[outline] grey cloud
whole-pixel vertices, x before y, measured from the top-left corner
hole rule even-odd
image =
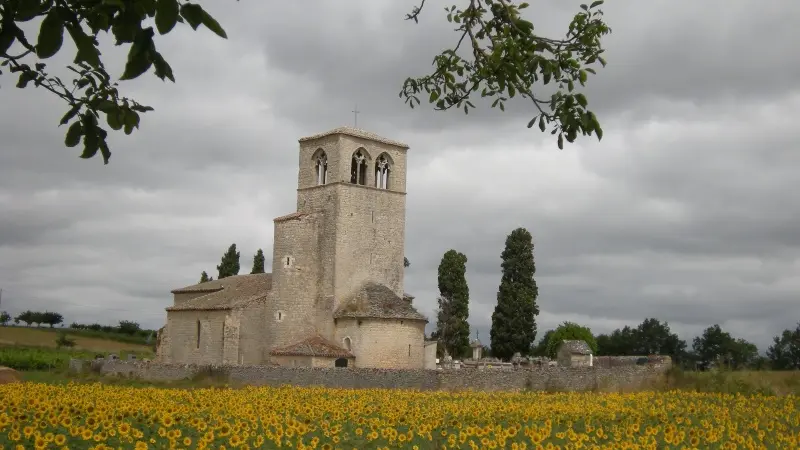
[[[786,56],[799,36],[791,20],[781,20],[799,15],[800,6],[785,1],[765,6],[755,2],[712,2],[664,1],[650,2],[616,1],[605,4],[605,18],[614,31],[604,40],[609,65],[592,78],[586,90],[592,107],[603,120],[630,109],[639,110],[635,120],[645,120],[663,113],[654,106],[659,97],[705,104],[726,100],[778,98],[784,90],[794,88],[800,73],[800,64]],[[417,130],[472,127],[492,127],[511,122],[522,128],[535,113],[527,101],[510,102],[506,114],[484,108],[464,116],[463,112],[434,113],[425,104],[413,111],[396,96],[406,76],[420,76],[429,73],[433,55],[455,44],[458,37],[438,3],[428,4],[418,25],[402,19],[413,5],[395,1],[380,14],[372,14],[363,1],[330,7],[320,3],[286,5],[279,14],[268,15],[262,38],[265,53],[272,66],[293,75],[291,89],[280,84],[271,93],[289,117],[327,123],[345,121],[355,101],[363,112],[360,123],[373,127],[384,125]],[[561,36],[580,3],[549,1],[530,7],[530,18],[544,35]],[[303,106],[321,94],[327,100],[310,109]],[[302,33],[291,33],[298,21],[308,25]]]

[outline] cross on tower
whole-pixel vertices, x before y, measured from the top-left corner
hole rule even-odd
[[[357,108],[357,103],[353,111],[350,111],[354,113],[354,127],[357,128],[357,116],[360,112]]]

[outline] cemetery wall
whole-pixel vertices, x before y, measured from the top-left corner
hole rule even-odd
[[[533,391],[580,391],[599,390],[608,391],[646,389],[659,381],[671,365],[671,360],[662,360],[644,365],[627,364],[613,367],[532,367],[509,370],[483,369],[455,369],[441,370],[411,369],[405,370],[354,368],[302,368],[270,366],[245,366],[237,365],[223,366],[167,364],[154,362],[111,360],[86,361],[72,360],[69,367],[76,372],[92,371],[111,376],[119,376],[150,381],[165,382],[210,377],[233,384],[276,386],[287,385],[310,386],[322,386],[334,388],[394,388],[424,390]]]

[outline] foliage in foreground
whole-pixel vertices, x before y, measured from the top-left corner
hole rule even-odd
[[[176,81],[172,68],[156,44],[157,36],[168,34],[186,24],[195,30],[202,26],[223,38],[228,37],[221,24],[197,3],[181,0],[7,0],[0,3],[0,74],[6,70],[17,76],[16,86],[21,89],[33,84],[64,100],[68,107],[59,125],[69,125],[65,134],[65,146],[74,147],[83,142],[82,158],[92,158],[99,152],[107,165],[111,154],[107,140],[108,128],[130,134],[139,127],[140,115],[154,109],[123,96],[103,60],[98,37],[106,35],[113,38],[115,45],[127,47],[127,60],[119,80],[133,80],[151,70],[162,81]],[[535,34],[533,23],[522,17],[522,11],[530,5],[509,0],[471,0],[464,9],[446,8],[447,20],[457,26],[458,44],[433,58],[434,71],[426,76],[406,79],[399,95],[412,107],[420,102],[418,95],[424,93],[436,110],[475,108],[471,100],[477,96],[495,99],[491,106],[504,110],[504,103],[515,96],[531,100],[536,115],[528,125],[529,129],[537,123],[542,132],[550,125],[561,149],[564,141],[573,142],[579,134],[603,136],[597,117],[587,108],[588,100],[575,85],[584,86],[596,63],[606,64],[600,39],[612,31],[602,20],[601,0],[586,5],[575,15],[562,39],[549,38]],[[71,66],[72,80],[65,81],[50,71],[45,62],[60,52],[67,38],[75,44],[76,51]],[[418,21],[425,0],[405,18]],[[27,33],[22,29],[30,21],[38,21],[37,33]],[[554,86],[547,94],[541,92],[542,85]]]
[[[116,387],[94,384],[58,386],[34,383],[0,386],[0,446],[22,445],[26,448],[53,446],[77,448],[231,448],[287,447],[298,448],[512,448],[592,448],[605,449],[646,448],[733,448],[796,448],[800,443],[800,414],[792,397],[751,396],[678,392],[636,394],[424,393],[411,391],[369,390],[353,391],[298,387],[194,390]]]

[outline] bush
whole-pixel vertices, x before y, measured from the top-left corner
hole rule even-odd
[[[59,332],[56,341],[57,348],[67,347],[68,348],[74,347],[76,343],[74,340],[68,338],[66,332]]]

